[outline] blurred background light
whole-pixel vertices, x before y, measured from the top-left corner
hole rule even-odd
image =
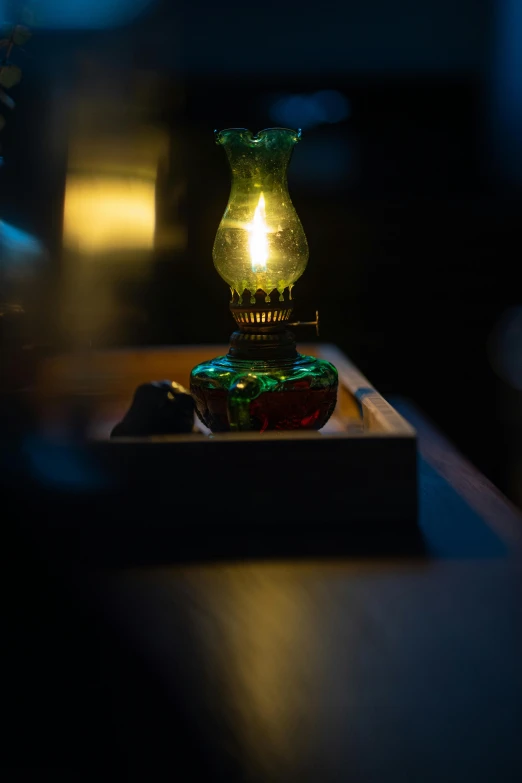
[[[325,123],[335,123],[340,122],[348,118],[351,113],[351,108],[348,99],[338,90],[331,89],[317,92],[312,97],[315,103],[319,106],[323,113]]]
[[[284,127],[310,129],[323,124],[330,124],[340,122],[350,117],[350,105],[348,99],[340,92],[334,89],[321,91],[311,94],[292,94],[282,96],[275,100],[270,109],[270,115],[273,120]]]
[[[32,474],[43,485],[72,489],[90,489],[102,487],[105,482],[97,467],[90,462],[88,456],[62,442],[55,442],[33,435],[26,438],[23,449],[28,460]]]
[[[0,245],[2,252],[2,257],[4,258],[12,253],[17,260],[22,256],[26,254],[33,255],[38,255],[42,250],[42,246],[39,240],[18,228],[0,220]]]
[[[507,309],[497,323],[491,334],[488,346],[489,360],[494,370],[502,380],[517,391],[522,391],[522,306],[517,306]]]
[[[289,175],[292,182],[317,188],[331,188],[350,184],[353,173],[353,157],[346,137],[330,134],[326,137],[308,137],[306,148],[303,144],[292,162],[292,168]]]
[[[497,18],[494,30],[493,60],[492,75],[488,85],[493,89],[491,122],[495,140],[495,153],[491,158],[491,163],[496,169],[500,168],[504,176],[512,180],[522,180],[522,153],[521,149],[522,119],[522,3],[518,0],[499,0],[496,5]]]
[[[33,26],[42,28],[71,29],[81,28],[86,29],[97,29],[125,24],[131,21],[147,7],[151,4],[152,0],[39,0],[30,7],[34,17]]]
[[[87,253],[131,249],[151,249],[154,243],[155,223],[155,181],[126,177],[89,176],[83,175],[69,175],[67,179],[64,212],[64,245],[68,248]]]
[[[34,236],[0,219],[0,289],[0,298],[7,293],[4,286],[26,281],[33,278],[38,272],[46,257],[46,252],[41,242]]]

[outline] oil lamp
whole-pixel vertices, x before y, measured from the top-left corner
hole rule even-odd
[[[308,245],[303,228],[289,195],[286,172],[295,145],[301,137],[301,132],[285,128],[269,128],[254,135],[248,129],[227,129],[215,133],[215,142],[225,148],[232,174],[232,184],[228,203],[217,231],[213,249],[213,259],[217,271],[228,284],[231,292],[230,309],[238,328],[231,336],[229,354],[200,364],[191,372],[191,389],[199,418],[214,432],[231,430],[304,429],[320,429],[328,420],[335,407],[338,381],[336,368],[327,361],[297,353],[294,335],[288,329],[293,309],[293,287],[304,271],[308,260]]]

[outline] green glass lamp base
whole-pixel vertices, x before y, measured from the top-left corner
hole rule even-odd
[[[311,429],[321,429],[331,416],[336,404],[338,380],[337,370],[331,363],[317,358],[296,353],[292,358],[254,359],[237,358],[230,354],[214,358],[195,367],[191,374],[191,390],[199,418],[213,432]]]

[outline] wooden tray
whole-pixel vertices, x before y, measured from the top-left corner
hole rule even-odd
[[[320,344],[299,346],[301,351],[327,359],[338,368],[340,382],[338,403],[332,419],[321,432],[285,432],[209,434],[198,422],[195,434],[174,436],[109,440],[109,432],[128,407],[137,384],[167,378],[188,386],[191,367],[227,350],[226,346],[213,345],[96,352],[55,357],[42,364],[36,395],[42,423],[42,434],[51,438],[75,433],[75,445],[87,453],[103,483],[121,499],[130,520],[147,510],[172,507],[178,521],[226,517],[232,523],[248,520],[265,524],[296,521],[343,525],[354,521],[412,526],[417,514],[416,432],[391,406],[336,346]]]

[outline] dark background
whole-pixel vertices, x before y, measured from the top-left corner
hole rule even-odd
[[[224,155],[213,143],[213,128],[238,127],[260,128],[283,124],[304,127],[289,172],[291,194],[310,243],[310,264],[296,288],[298,318],[306,320],[319,308],[324,341],[337,343],[383,393],[410,396],[479,468],[515,500],[521,504],[521,323],[519,275],[522,160],[522,9],[517,0],[414,0],[246,5],[236,0],[222,4],[135,0],[34,3],[33,39],[14,57],[23,70],[23,82],[11,91],[18,104],[2,135],[5,165],[1,173],[0,212],[2,219],[39,239],[48,253],[24,295],[33,303],[33,319],[39,340],[58,350],[86,339],[93,346],[211,342],[225,342],[233,326],[227,309],[227,289],[215,272],[211,258],[213,238],[228,195],[229,176]],[[156,186],[157,237],[167,236],[138,261],[132,254],[81,259],[62,247],[62,221],[66,183],[74,144],[94,140],[102,151],[106,139],[123,141],[139,129],[159,129],[167,143],[158,163]],[[89,317],[85,331],[71,326],[77,307],[69,302],[66,270],[89,267],[89,285],[79,285]],[[324,90],[338,91],[346,109],[339,121],[315,121],[306,113],[314,94]],[[21,13],[20,4],[0,0],[0,14],[9,21]],[[101,291],[110,298],[110,313],[96,321]],[[300,340],[313,339],[303,330]]]

